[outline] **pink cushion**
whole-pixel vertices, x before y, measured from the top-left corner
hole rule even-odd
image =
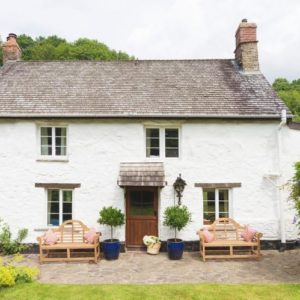
[[[214,234],[213,234],[210,232],[205,228],[203,231],[204,239],[205,242],[208,243],[213,242],[215,239]]]
[[[94,243],[94,238],[96,234],[96,229],[94,228],[90,228],[90,230],[84,234],[84,238],[87,243],[92,244]]]
[[[245,230],[241,233],[241,237],[245,240],[243,241],[250,242],[253,240],[253,239],[256,232],[257,231],[253,229],[248,226],[246,226]]]
[[[47,229],[49,230],[45,233],[44,238],[44,244],[51,245],[55,244],[59,240],[58,236],[54,233],[52,229]]]

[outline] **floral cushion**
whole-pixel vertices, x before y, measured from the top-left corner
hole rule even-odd
[[[52,229],[48,229],[46,233],[45,232],[43,240],[44,244],[48,245],[52,245],[58,242],[59,238],[58,237],[53,231]]]
[[[215,239],[214,234],[210,232],[205,228],[203,231],[204,239],[205,242],[208,243],[213,242]]]
[[[256,232],[257,231],[251,228],[249,227],[251,226],[246,226],[244,230],[241,234],[241,237],[245,240],[243,241],[250,242],[253,240],[253,239]]]
[[[86,243],[93,244],[94,242],[94,238],[96,235],[96,229],[94,228],[90,228],[90,230],[84,234],[84,238]]]

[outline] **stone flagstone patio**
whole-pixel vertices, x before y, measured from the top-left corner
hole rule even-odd
[[[286,251],[282,254],[277,251],[263,251],[263,257],[260,261],[252,260],[214,260],[203,263],[199,258],[198,252],[185,252],[182,260],[176,261],[169,260],[166,253],[161,253],[156,256],[149,255],[144,252],[132,252],[122,253],[118,261],[107,261],[103,258],[98,264],[86,263],[50,263],[39,265],[37,255],[27,255],[25,260],[22,264],[34,265],[40,267],[41,273],[39,281],[45,283],[73,283],[77,284],[122,283],[147,283],[151,284],[170,283],[277,283],[281,282],[290,283],[300,283],[300,249]]]

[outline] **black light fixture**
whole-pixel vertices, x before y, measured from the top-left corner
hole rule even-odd
[[[181,178],[181,174],[180,173],[178,178],[177,176],[177,178],[173,185],[174,188],[178,198],[178,205],[181,205],[181,200],[183,191],[185,187],[185,185],[187,185],[185,181]]]

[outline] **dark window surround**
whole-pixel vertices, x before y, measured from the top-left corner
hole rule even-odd
[[[206,188],[213,188],[217,189],[228,188],[234,188],[241,187],[242,185],[241,183],[235,182],[233,183],[195,183],[195,187]]]
[[[35,187],[39,188],[54,189],[71,189],[80,188],[81,186],[81,184],[79,183],[35,183]]]

